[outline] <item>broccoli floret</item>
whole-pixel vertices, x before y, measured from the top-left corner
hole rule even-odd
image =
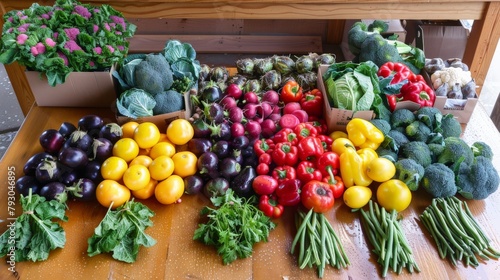
[[[433,131],[435,131],[441,127],[442,115],[441,111],[435,107],[423,106],[417,110],[415,114],[418,120],[419,120],[424,123]]]
[[[155,102],[156,100],[156,105],[153,109],[154,115],[169,113],[182,110],[185,108],[184,100],[184,96],[178,92],[173,90],[168,90],[168,91],[160,93],[154,96]]]
[[[444,144],[433,143],[429,143],[427,144],[431,152],[431,154],[432,162],[436,162],[440,154],[443,152],[444,148]]]
[[[370,24],[367,26],[368,31],[382,33],[387,32],[389,28],[389,26],[387,22],[380,20],[375,20]]]
[[[391,126],[389,122],[383,119],[373,119],[369,121],[376,127],[385,135],[387,135],[390,130],[391,130]]]
[[[363,22],[355,22],[351,28],[348,33],[348,45],[350,52],[354,55],[359,55],[359,54],[361,50],[361,45],[366,38],[367,38],[369,34],[367,29],[367,25]]]
[[[466,142],[462,139],[458,137],[449,137],[444,140],[445,145],[443,150],[437,159],[437,162],[450,166],[451,166],[460,161],[462,161],[468,165],[472,164],[474,157],[472,150]]]
[[[412,191],[417,191],[420,182],[424,175],[424,167],[412,159],[400,159],[395,163],[396,171],[394,178],[403,181],[408,187]]]
[[[394,151],[398,151],[401,146],[411,141],[406,137],[406,135],[398,130],[394,129],[393,129],[389,131],[386,137],[390,137],[394,143],[397,148],[398,149]]]
[[[460,166],[457,177],[457,183],[458,191],[464,198],[468,199],[481,200],[486,198],[497,190],[500,183],[500,177],[491,160],[483,156],[477,156],[471,166],[463,163]]]
[[[405,128],[406,136],[408,136],[410,140],[417,141],[427,142],[432,131],[431,130],[427,125],[420,121],[416,120],[409,125]]]
[[[476,141],[478,142],[474,142],[471,146],[471,148],[475,157],[479,156],[483,156],[491,160],[492,160],[493,156],[493,152],[490,146],[486,143],[481,141]]]
[[[447,197],[454,196],[457,192],[457,187],[455,181],[455,173],[447,166],[443,164],[439,163],[434,163],[424,168],[424,175],[421,181],[420,186],[424,188],[428,193],[434,197]]]
[[[432,163],[431,152],[428,146],[425,142],[417,141],[411,141],[401,146],[399,152],[399,158],[409,158],[414,160],[418,163],[424,167],[428,166]]]
[[[394,163],[398,160],[398,156],[396,152],[389,148],[386,148],[379,146],[379,148],[377,148],[376,152],[378,155],[378,157],[390,159],[389,160]]]
[[[134,74],[135,75],[136,87],[140,88],[153,95],[158,94],[167,90],[172,86],[174,80],[172,71],[168,62],[165,57],[161,54],[148,54],[145,59],[136,66]]]
[[[460,122],[451,114],[447,114],[443,116],[441,126],[442,131],[441,132],[444,138],[453,137],[459,137],[462,133],[462,128]]]
[[[412,123],[416,118],[413,112],[407,109],[399,109],[394,111],[391,115],[390,122],[392,128],[399,127],[405,127]]]

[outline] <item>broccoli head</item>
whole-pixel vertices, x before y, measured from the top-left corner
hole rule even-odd
[[[424,168],[424,175],[421,181],[420,186],[424,188],[430,195],[436,198],[439,197],[447,197],[454,196],[457,192],[457,187],[455,181],[455,173],[447,166],[443,164],[439,163],[433,163]]]
[[[434,107],[424,106],[417,110],[415,114],[418,120],[419,120],[427,125],[432,131],[436,131],[441,128],[441,121],[443,116],[440,110]]]
[[[445,114],[442,119],[441,124],[441,134],[442,134],[444,138],[453,137],[459,137],[462,133],[462,128],[460,122],[451,114]]]
[[[386,147],[379,146],[376,150],[378,157],[389,159],[390,161],[394,163],[398,160],[398,156],[396,152],[389,148],[384,148]]]
[[[483,156],[477,156],[472,164],[468,165],[462,162],[457,175],[457,183],[458,191],[464,198],[468,199],[481,200],[486,198],[498,189],[500,182],[500,177],[491,160]]]
[[[411,111],[403,108],[404,109],[399,109],[394,111],[391,115],[390,119],[390,123],[392,128],[399,127],[405,127],[409,125],[414,121],[416,120],[415,114]]]
[[[490,146],[486,143],[481,141],[476,141],[478,142],[474,142],[471,146],[471,148],[475,157],[479,156],[483,156],[491,160],[492,160],[493,156],[493,152]]]
[[[134,74],[136,83],[136,87],[142,89],[151,94],[154,95],[158,94],[167,90],[172,86],[174,80],[172,71],[168,62],[165,57],[161,54],[148,54],[145,59],[138,64],[135,68]]]
[[[399,158],[409,158],[414,160],[418,163],[424,167],[429,166],[432,162],[431,152],[428,146],[425,142],[417,141],[411,141],[401,146],[399,152]]]
[[[405,128],[406,136],[408,136],[410,140],[417,141],[427,142],[431,133],[432,133],[431,129],[424,123],[418,120],[416,120],[409,125]]]
[[[399,150],[400,146],[404,144],[409,142],[409,140],[404,133],[401,132],[395,129],[391,129],[385,136],[384,140],[381,146],[385,148],[388,148],[397,153],[399,152]]]
[[[156,104],[153,110],[153,114],[156,115],[162,114],[169,113],[182,110],[185,108],[184,100],[184,96],[180,93],[173,90],[169,90],[155,95],[154,97]]]
[[[373,119],[369,121],[376,127],[385,135],[391,130],[391,126],[389,122],[383,119]]]
[[[458,137],[449,137],[444,140],[444,148],[440,155],[437,158],[437,162],[450,166],[463,161],[466,165],[471,165],[474,159],[474,155],[472,150],[466,142],[462,139]]]
[[[388,23],[382,20],[375,20],[367,26],[368,31],[374,32],[383,33],[388,31],[389,27]]]
[[[396,171],[394,178],[403,181],[408,187],[411,191],[415,191],[418,189],[420,182],[424,175],[424,167],[416,162],[415,160],[411,159],[400,159],[395,163]]]
[[[429,143],[427,144],[431,152],[431,154],[432,162],[436,162],[439,156],[443,151],[445,146],[443,144],[433,143]]]

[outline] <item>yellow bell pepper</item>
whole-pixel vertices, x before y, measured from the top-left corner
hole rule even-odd
[[[341,176],[345,186],[348,188],[355,185],[362,186],[368,186],[374,181],[367,176],[366,171],[365,165],[361,156],[357,153],[355,148],[352,146],[347,148],[340,156],[340,170]]]
[[[331,150],[340,156],[347,148],[348,147],[354,147],[354,144],[347,138],[341,137],[334,140],[331,146]]]
[[[358,148],[371,148],[374,150],[376,150],[384,140],[384,136],[382,132],[375,126],[370,122],[366,120],[358,118],[354,118],[347,123],[346,129],[348,136],[349,140]]]
[[[365,148],[361,149],[358,149],[357,152],[360,156],[362,158],[363,164],[363,170],[366,170],[367,166],[373,159],[378,158],[378,155],[374,149],[370,148]]]

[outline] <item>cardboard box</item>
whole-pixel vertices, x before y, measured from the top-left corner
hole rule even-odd
[[[317,79],[317,85],[322,93],[324,102],[324,116],[326,123],[328,127],[328,134],[334,131],[345,131],[347,123],[354,118],[361,118],[367,120],[372,120],[375,116],[374,111],[357,111],[345,110],[331,107],[328,100],[324,83],[322,78],[328,67],[328,65],[321,65],[318,70]]]
[[[427,58],[441,58],[445,59],[452,58],[463,58],[464,53],[468,38],[469,32],[459,21],[443,21],[441,22],[424,22],[418,26],[416,41],[416,46],[423,50]]]
[[[354,23],[360,21],[365,22],[367,25],[372,23],[374,19],[365,19],[361,20],[346,20],[345,23],[343,35],[343,39],[341,43],[341,49],[343,53],[345,61],[351,61],[355,56],[349,51],[348,44],[348,33]],[[388,32],[381,34],[386,37],[393,35],[398,35],[398,41],[405,42],[406,37],[406,33],[407,33],[400,20],[385,20],[389,26]]]
[[[40,75],[40,72],[34,71],[26,71],[25,73],[35,99],[38,106],[55,107],[110,107],[117,98],[116,91],[114,86],[112,74],[114,67],[109,70],[100,72],[71,72],[65,83],[57,85],[53,87],[48,84],[47,78],[44,74]]]
[[[478,101],[478,98],[470,98],[466,100],[464,99],[450,99],[446,97],[441,96],[437,96],[433,107],[439,109],[443,115],[446,114],[452,114],[460,123],[464,124],[468,123],[476,105]]]

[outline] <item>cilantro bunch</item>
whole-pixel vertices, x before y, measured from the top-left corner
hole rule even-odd
[[[32,4],[30,8],[22,10],[14,10],[7,12],[4,16],[4,23],[0,45],[0,63],[9,64],[16,61],[29,69],[45,73],[51,86],[64,83],[69,73],[106,69],[117,63],[121,62],[128,52],[128,39],[134,35],[136,26],[126,21],[122,14],[108,5],[95,6],[81,3],[76,0],[57,0],[53,6],[42,6],[37,3]]]
[[[217,249],[217,253],[221,256],[224,264],[228,264],[234,261],[238,258],[245,258],[251,256],[254,244],[263,241],[267,242],[270,231],[275,228],[275,224],[266,216],[252,204],[252,200],[235,196],[233,191],[229,188],[224,196],[212,197],[211,200],[214,205],[220,208],[216,209],[207,206],[202,209],[201,214],[207,216],[209,220],[204,224],[200,224],[195,231],[193,239],[198,240],[207,245],[213,246]]]

